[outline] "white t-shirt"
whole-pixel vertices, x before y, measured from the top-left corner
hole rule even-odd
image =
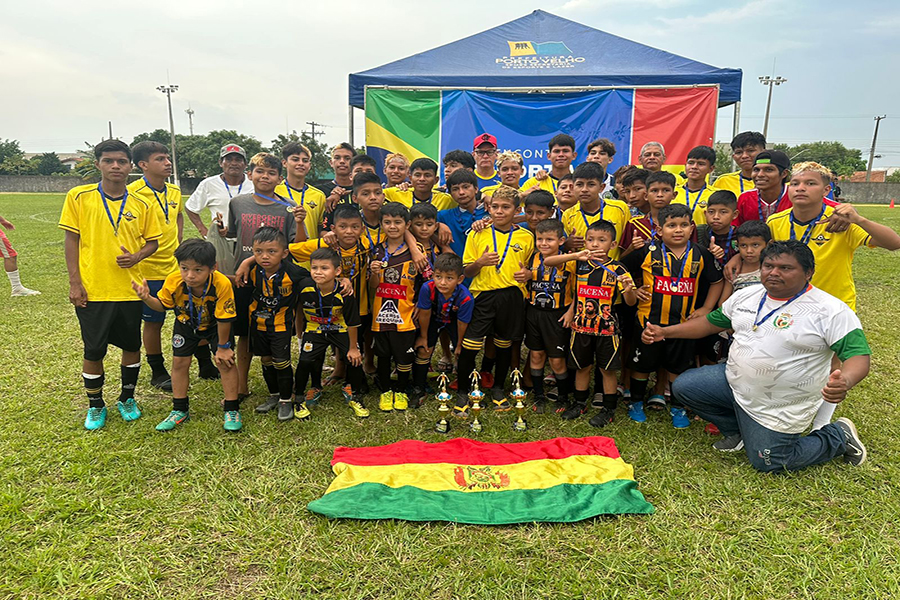
[[[253,193],[254,189],[252,182],[245,175],[243,183],[238,186],[228,186],[221,175],[214,175],[201,181],[185,204],[185,209],[198,214],[205,208],[209,208],[210,212],[213,217],[219,212],[223,215],[223,225],[228,228],[228,207],[231,198],[240,194]]]
[[[821,393],[829,378],[832,357],[836,352],[843,361],[851,356],[870,354],[858,317],[844,302],[814,287],[782,309],[778,310],[753,332],[754,322],[786,302],[768,297],[765,288],[752,286],[736,292],[716,311],[707,317],[710,322],[720,326],[730,326],[735,331],[726,366],[726,376],[738,405],[752,418],[766,428],[783,433],[801,433],[811,424],[822,398]],[[764,294],[767,298],[757,317],[760,301]]]

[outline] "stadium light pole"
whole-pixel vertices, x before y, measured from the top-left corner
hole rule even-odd
[[[171,94],[178,90],[178,86],[169,84],[164,86],[159,86],[156,88],[167,96],[169,122],[170,124],[171,148],[170,148],[173,170],[173,174],[175,185],[180,186],[177,169],[176,157],[175,140],[174,123],[171,99]]]
[[[773,86],[776,86],[787,82],[786,78],[779,77],[760,76],[759,80],[761,84],[768,86],[768,93],[763,132],[763,136],[767,138],[767,131],[769,120],[772,97]]]
[[[869,161],[868,162],[866,176],[866,182],[870,181],[874,158],[879,125],[882,119],[886,118],[886,115],[874,116],[875,126],[872,145],[870,151]]]

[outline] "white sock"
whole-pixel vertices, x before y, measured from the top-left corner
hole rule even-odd
[[[836,403],[827,402],[823,399],[814,418],[812,426],[812,431],[818,430],[831,422],[832,417],[837,407]]]
[[[5,271],[11,283],[13,291],[19,289],[23,287],[20,280],[19,271],[16,270],[12,271]]]

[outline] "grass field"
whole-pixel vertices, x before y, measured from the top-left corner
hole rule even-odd
[[[88,434],[82,426],[86,404],[80,378],[81,345],[73,307],[68,303],[62,232],[56,228],[63,195],[0,195],[0,213],[18,226],[10,237],[19,251],[23,283],[44,293],[42,297],[9,299],[5,280],[0,289],[0,598],[693,598],[716,599],[753,598],[891,598],[900,593],[900,418],[898,414],[900,257],[881,250],[860,250],[855,261],[860,313],[874,353],[872,374],[849,397],[837,414],[853,416],[870,451],[870,462],[857,469],[836,462],[788,476],[763,476],[752,470],[743,455],[716,454],[699,424],[677,432],[657,413],[644,425],[633,424],[622,412],[603,433],[615,438],[625,460],[633,464],[640,488],[658,511],[652,516],[595,519],[575,524],[484,527],[431,523],[329,521],[305,510],[306,504],[322,494],[331,479],[329,460],[334,446],[383,444],[406,438],[434,441],[435,403],[410,414],[374,414],[366,422],[357,421],[333,395],[309,422],[284,424],[244,411],[244,432],[229,436],[221,428],[220,389],[215,382],[195,382],[192,387],[192,421],[167,435],[152,430],[170,409],[170,398],[149,388],[149,368],[143,368],[138,393],[145,417],[133,424],[123,423],[113,407],[106,429]],[[485,415],[484,441],[504,442],[597,434],[585,419],[565,424],[552,415],[530,416],[531,429],[522,436],[511,431],[512,416]],[[900,210],[864,206],[864,214],[900,230]],[[117,395],[119,351],[110,350],[107,401]],[[253,370],[251,407],[264,391],[257,362]]]

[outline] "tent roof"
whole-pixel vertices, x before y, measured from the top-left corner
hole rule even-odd
[[[621,87],[720,84],[719,105],[723,106],[740,100],[742,71],[738,69],[721,69],[610,34],[537,9],[531,14],[449,44],[349,76],[349,101],[352,106],[364,107],[364,86],[475,88],[522,88],[616,86]]]

